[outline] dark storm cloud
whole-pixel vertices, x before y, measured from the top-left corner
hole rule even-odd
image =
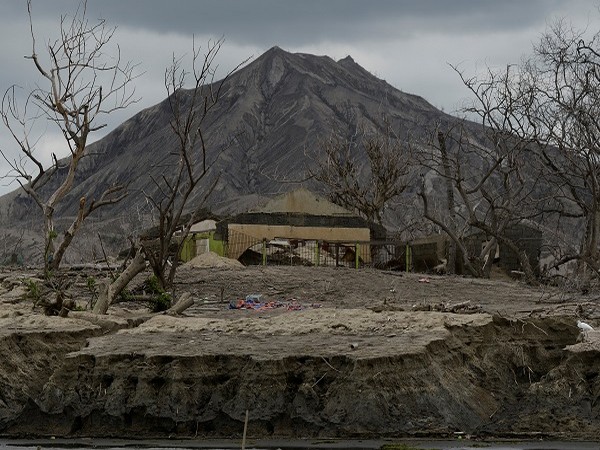
[[[438,27],[456,29],[468,32],[480,29],[507,28],[516,28],[540,21],[560,2],[556,0],[514,0],[510,1],[484,0],[477,1],[467,0],[450,1],[430,0],[388,0],[369,2],[362,0],[313,0],[295,1],[265,0],[243,1],[226,0],[216,1],[201,1],[183,0],[172,2],[156,1],[130,2],[104,1],[102,7],[106,13],[118,15],[122,22],[137,26],[151,26],[157,30],[170,31],[177,29],[193,32],[223,33],[233,38],[267,39],[273,29],[287,32],[279,37],[294,42],[332,35],[359,38],[367,34],[385,34],[386,30],[377,28],[376,24],[389,22],[408,23],[413,21]],[[317,31],[316,35],[306,32]]]
[[[217,1],[199,0],[88,0],[88,9],[92,16],[108,18],[111,23],[159,32],[168,33],[223,35],[230,40],[256,45],[263,45],[267,42],[295,46],[321,40],[339,39],[350,40],[375,40],[403,32],[411,33],[416,31],[476,33],[485,31],[518,29],[542,23],[557,6],[566,2],[558,0],[481,0],[477,1],[469,0],[383,0],[368,2],[361,0],[314,0],[292,1],[270,0],[221,0]],[[34,18],[72,9],[78,2],[74,0],[57,0],[49,2],[34,2]],[[22,15],[23,3],[10,2],[4,6],[7,14]]]
[[[544,29],[546,22],[563,15],[577,16],[580,24],[592,13],[597,19],[596,0],[404,0],[235,0],[87,0],[88,19],[104,18],[118,29],[115,38],[120,44],[125,57],[139,63],[146,76],[140,83],[147,83],[143,97],[157,102],[161,93],[162,74],[173,52],[179,56],[190,50],[191,35],[196,35],[200,44],[209,39],[224,37],[227,43],[218,61],[226,70],[250,56],[256,57],[276,44],[286,50],[323,54],[336,58],[352,55],[357,62],[400,89],[424,96],[438,106],[447,105],[448,90],[442,82],[427,86],[420,82],[425,70],[432,70],[439,79],[456,76],[448,72],[446,63],[477,62],[504,64],[517,61]],[[23,55],[31,52],[26,1],[0,1],[0,59],[11,60],[0,72],[0,81],[5,88],[16,80],[23,83],[32,73],[26,71]],[[82,5],[80,0],[33,0],[33,23],[42,40],[57,35],[57,17]]]

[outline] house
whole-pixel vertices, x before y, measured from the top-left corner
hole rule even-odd
[[[279,257],[279,263],[320,265],[334,258],[336,265],[358,263],[359,259],[365,262],[369,262],[368,242],[373,239],[385,237],[385,229],[315,194],[304,188],[300,188],[273,198],[265,204],[248,212],[234,216],[217,224],[217,233],[226,243],[228,257],[241,260],[247,263],[266,263],[267,258],[275,261]]]

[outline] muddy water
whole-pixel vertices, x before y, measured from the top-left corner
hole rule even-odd
[[[531,441],[505,442],[490,442],[461,440],[447,441],[401,441],[379,440],[253,440],[246,443],[246,449],[261,450],[313,450],[324,449],[376,450],[387,444],[404,444],[406,449],[471,450],[481,449],[494,450],[600,450],[600,442]],[[182,450],[186,449],[223,450],[237,449],[241,448],[241,440],[154,440],[134,441],[99,439],[84,439],[60,440],[0,440],[0,449],[13,450],[63,450],[86,449],[117,450],[141,449],[148,450]]]

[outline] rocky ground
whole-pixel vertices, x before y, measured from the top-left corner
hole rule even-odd
[[[242,267],[214,262],[189,264],[179,269],[177,292],[190,292],[196,303],[180,317],[151,313],[137,304],[117,304],[101,317],[84,310],[92,299],[93,284],[106,274],[86,271],[69,272],[74,297],[80,308],[65,318],[43,316],[25,296],[25,282],[36,274],[11,271],[2,273],[0,328],[0,431],[7,436],[240,437],[248,410],[248,436],[286,438],[311,437],[344,438],[442,436],[455,435],[600,439],[600,333],[592,330],[583,336],[576,325],[577,317],[600,327],[600,303],[594,293],[574,293],[554,287],[529,287],[513,280],[486,280],[340,268],[280,267]],[[263,306],[250,309],[229,309],[250,295],[259,295]]]

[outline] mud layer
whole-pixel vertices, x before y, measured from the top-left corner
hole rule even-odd
[[[11,299],[12,312],[0,321],[0,431],[7,436],[240,438],[246,411],[249,416],[248,435],[253,438],[366,438],[426,436],[441,437],[462,433],[479,437],[546,437],[577,439],[600,439],[600,357],[600,333],[593,331],[582,337],[575,325],[577,312],[593,313],[587,298],[562,297],[560,292],[533,289],[509,282],[477,282],[456,278],[428,278],[428,284],[413,276],[346,270],[287,269],[184,270],[179,287],[195,294],[197,305],[184,317],[153,315],[133,309],[115,309],[100,319],[88,313],[72,313],[70,319],[47,318]],[[277,309],[256,311],[229,310],[221,300],[221,281],[230,281],[228,297],[237,298],[245,292],[294,298],[302,310]],[[466,314],[416,310],[438,304],[441,297],[457,302],[481,299],[476,313]]]

